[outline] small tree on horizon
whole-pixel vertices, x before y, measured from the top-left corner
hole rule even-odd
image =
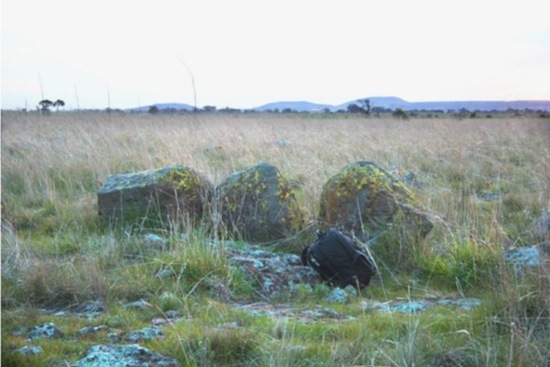
[[[58,111],[60,107],[64,107],[65,106],[65,102],[62,100],[58,99],[52,104],[55,108],[56,106],[56,111]]]
[[[40,108],[40,111],[45,114],[50,112],[50,108],[54,103],[51,101],[47,99],[42,99],[38,104]]]
[[[369,99],[360,100],[362,99],[358,100],[357,99],[358,104],[353,103],[348,105],[346,110],[350,113],[362,113],[368,116],[370,115],[372,107]]]
[[[371,111],[372,108],[370,99],[365,99],[363,100],[359,100],[357,101],[360,105],[366,115],[370,115]]]

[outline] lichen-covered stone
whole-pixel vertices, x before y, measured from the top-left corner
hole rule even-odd
[[[160,169],[113,175],[108,177],[105,183],[98,193],[98,210],[100,219],[105,223],[114,224],[133,225],[156,228],[178,225],[185,223],[189,220],[193,223],[199,223],[207,211],[214,187],[211,182],[195,170],[187,166],[169,166]]]
[[[243,171],[235,173],[222,182],[216,189],[216,198],[217,208],[220,215],[221,222],[232,235],[253,242],[268,242],[277,240],[292,234],[301,229],[305,221],[303,212],[294,194],[288,181],[284,178],[276,167],[266,163],[262,163]]]
[[[413,195],[401,182],[374,163],[361,161],[346,166],[325,183],[321,197],[319,219],[323,228],[336,227],[351,233],[365,241],[375,238],[385,232],[392,224],[407,225],[407,230],[416,232],[415,237],[424,238],[433,226],[427,215],[423,213]]]
[[[54,324],[50,322],[35,326],[29,333],[26,337],[30,340],[35,340],[44,338],[51,339],[64,338],[64,333],[59,330]]]
[[[153,352],[136,344],[131,344],[127,345],[97,345],[88,349],[84,358],[71,365],[73,367],[107,367],[105,366],[116,367],[144,366],[153,367],[176,367],[181,366],[176,360]]]
[[[505,251],[504,255],[506,261],[512,264],[517,273],[524,274],[527,269],[537,269],[540,265],[540,269],[550,269],[550,241],[546,241],[532,246],[515,248]]]
[[[156,327],[149,327],[143,329],[132,331],[127,334],[125,338],[126,341],[134,343],[151,340],[152,339],[164,338],[164,335],[160,329]]]
[[[295,289],[297,285],[303,285],[307,287],[312,291],[315,286],[322,283],[321,276],[310,267],[303,266],[298,255],[286,253],[276,253],[269,251],[262,250],[257,246],[247,245],[247,249],[243,249],[227,248],[230,263],[238,268],[248,277],[253,281],[252,283],[256,290],[256,294],[261,295],[262,299],[269,299],[275,297],[289,295]]]

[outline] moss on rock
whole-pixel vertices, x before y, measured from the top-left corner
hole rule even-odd
[[[416,232],[414,238],[424,238],[431,229],[433,225],[422,211],[413,194],[397,179],[374,163],[361,161],[350,164],[345,167],[325,183],[321,197],[319,218],[323,228],[336,227],[353,233],[364,241],[370,240],[384,233],[393,225],[406,225],[408,231]]]
[[[216,202],[221,221],[228,231],[233,235],[252,242],[268,242],[280,239],[301,229],[304,223],[304,212],[297,201],[289,183],[282,175],[276,167],[266,163],[262,163],[240,172],[235,173],[222,182],[216,189]]]
[[[109,176],[103,187],[98,191],[98,209],[100,220],[111,225],[135,226],[153,228],[178,226],[189,221],[195,224],[200,223],[208,209],[213,190],[213,186],[211,182],[195,170],[187,166],[182,165],[178,166],[170,166],[154,170],[120,174]]]

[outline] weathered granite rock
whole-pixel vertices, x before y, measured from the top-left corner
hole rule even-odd
[[[240,172],[234,173],[220,184],[216,189],[216,202],[221,221],[226,228],[234,235],[251,242],[268,242],[277,240],[292,234],[301,229],[305,221],[304,213],[299,204],[288,182],[281,174],[277,168],[267,163],[263,163]]]
[[[122,345],[97,345],[88,349],[84,358],[71,365],[71,367],[131,367],[136,366],[159,367],[179,367],[180,365],[175,359],[160,355],[136,344]]]
[[[393,225],[405,227],[409,236],[415,240],[423,239],[434,226],[412,194],[402,183],[374,163],[361,161],[346,166],[325,183],[321,197],[319,218],[323,229],[330,227],[335,227],[353,234],[363,241],[368,241],[380,235]]]
[[[103,186],[98,193],[98,210],[100,219],[105,223],[112,225],[116,224],[145,226],[154,228],[178,225],[185,223],[190,219],[192,223],[199,223],[207,211],[213,191],[213,186],[211,182],[195,170],[187,166],[169,166],[154,170],[120,174],[109,176]]]

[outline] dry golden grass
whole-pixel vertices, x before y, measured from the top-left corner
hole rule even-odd
[[[349,118],[345,117],[315,118],[307,116],[245,115],[194,115],[172,116],[84,114],[63,114],[46,116],[5,113],[2,120],[2,181],[4,192],[3,210],[8,218],[13,211],[14,221],[32,221],[37,211],[61,211],[81,225],[93,220],[95,195],[108,175],[128,171],[151,169],[173,164],[186,164],[202,171],[216,184],[235,170],[241,170],[262,161],[273,163],[301,190],[304,204],[313,219],[317,215],[319,198],[324,182],[344,166],[358,160],[374,161],[388,170],[396,170],[403,173],[414,172],[426,186],[416,192],[428,208],[453,224],[470,223],[479,221],[476,196],[485,192],[506,194],[508,206],[520,206],[533,215],[549,202],[548,178],[550,174],[549,151],[550,127],[547,121],[540,119],[479,119],[465,120],[443,119],[414,119],[410,120]],[[512,236],[520,235],[517,228]]]

